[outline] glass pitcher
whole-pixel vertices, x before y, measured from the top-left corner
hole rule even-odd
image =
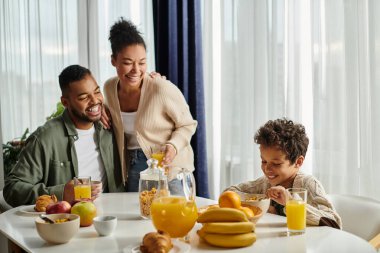
[[[195,201],[195,181],[192,172],[185,169],[174,168],[170,168],[165,179],[169,182],[166,184],[162,184],[158,190],[151,206],[151,218],[156,229],[169,233],[172,238],[183,238],[188,241],[187,235],[195,224],[198,217],[197,207]],[[181,223],[181,227],[177,225]]]
[[[148,168],[140,173],[139,186],[139,193],[140,213],[141,217],[145,219],[150,219],[150,208],[154,198],[156,197],[157,190],[163,188],[167,188],[167,180],[164,174],[163,170],[157,167],[158,163],[157,159],[150,158],[152,159],[147,160]]]

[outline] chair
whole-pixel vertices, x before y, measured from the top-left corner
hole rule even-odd
[[[342,219],[343,230],[350,233],[354,234],[368,241],[378,250],[380,247],[380,201],[365,197],[351,195],[329,194],[327,197],[331,202],[338,213]]]

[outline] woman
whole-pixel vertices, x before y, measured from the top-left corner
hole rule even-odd
[[[140,33],[132,23],[121,18],[111,27],[109,39],[111,44],[112,52],[111,61],[117,72],[117,76],[106,81],[104,88],[104,93],[106,101],[112,120],[113,128],[115,133],[123,171],[123,179],[126,184],[127,191],[138,191],[139,173],[147,167],[146,161],[152,154],[152,147],[159,145],[164,145],[164,152],[163,165],[169,165],[173,168],[183,168],[194,171],[193,152],[189,142],[196,129],[197,123],[192,117],[187,104],[180,90],[172,83],[162,78],[149,76],[146,72],[147,67],[146,50],[146,45]],[[107,125],[108,117],[104,114],[102,121]]]

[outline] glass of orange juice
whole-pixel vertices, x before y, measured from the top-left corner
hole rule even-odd
[[[161,230],[167,232],[173,238],[181,238],[187,241],[189,240],[188,234],[194,226],[198,217],[197,207],[195,201],[195,181],[192,173],[183,169],[179,170],[172,169],[165,179],[169,182],[163,186],[166,187],[159,187],[156,196],[151,205],[150,210],[152,222],[157,230]],[[177,173],[175,177],[173,173]]]
[[[285,206],[287,221],[288,234],[292,235],[297,234],[301,234],[305,233],[306,225],[306,212],[307,194],[307,190],[302,188],[287,188],[288,197],[286,201],[286,208]]]
[[[85,176],[81,177],[74,177],[74,192],[75,198],[76,200],[91,199],[91,177],[89,176]]]
[[[163,167],[162,161],[165,155],[165,145],[158,144],[160,145],[155,145],[152,147],[151,148],[151,158],[156,159],[158,162],[158,167]]]

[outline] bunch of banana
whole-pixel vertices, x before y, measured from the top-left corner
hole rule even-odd
[[[256,240],[256,234],[254,233],[255,225],[249,221],[247,217],[243,211],[233,208],[212,208],[214,209],[207,210],[199,216],[197,221],[203,225],[201,229],[197,231],[198,235],[209,244],[215,246],[228,248],[245,247],[253,244]]]

